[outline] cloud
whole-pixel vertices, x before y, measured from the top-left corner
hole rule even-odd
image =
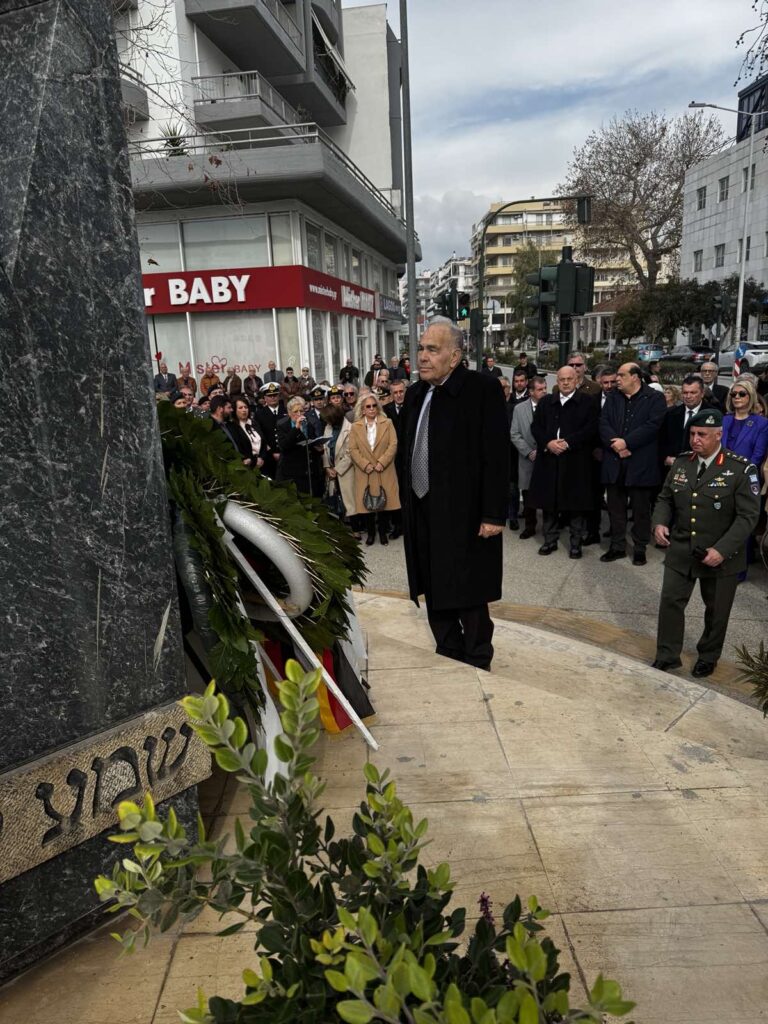
[[[416,226],[422,241],[425,267],[438,265],[454,251],[468,253],[471,227],[491,201],[548,195],[564,176],[571,154],[593,129],[631,108],[664,110],[670,117],[684,113],[690,98],[736,106],[736,80],[744,52],[735,48],[739,34],[754,23],[751,0],[676,0],[643,0],[643,4],[619,4],[601,0],[547,0],[545,4],[514,0],[411,0],[408,7],[410,44]],[[388,4],[389,19],[398,33],[398,3]],[[722,114],[728,135],[735,132],[735,115]]]

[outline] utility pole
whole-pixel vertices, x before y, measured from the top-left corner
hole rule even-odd
[[[406,265],[406,276],[408,292],[408,311],[409,355],[412,379],[417,375],[418,340],[417,335],[417,295],[415,259],[415,239],[411,121],[407,0],[400,0],[400,20],[401,54],[403,132],[404,172],[404,188],[407,256]]]

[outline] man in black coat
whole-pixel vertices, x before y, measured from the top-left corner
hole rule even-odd
[[[704,380],[696,375],[687,375],[682,383],[681,390],[682,404],[668,409],[665,418],[660,438],[660,453],[665,467],[664,475],[680,454],[690,450],[689,435],[690,421],[700,410],[711,407],[714,403],[706,397]]]
[[[597,434],[597,407],[592,397],[577,390],[577,374],[573,368],[564,365],[557,373],[558,393],[544,396],[538,404],[532,421],[532,432],[538,446],[528,499],[531,506],[543,509],[544,542],[539,551],[539,555],[549,555],[558,548],[561,516],[568,517],[570,528],[570,558],[582,558],[582,539],[586,530],[585,513],[594,507],[594,490],[592,482],[592,454]]]
[[[403,428],[405,420],[404,411],[404,406],[407,381],[401,378],[395,380],[390,389],[392,401],[384,407],[384,412],[392,421],[394,426],[398,444],[395,460],[395,467],[401,494],[403,489]],[[390,519],[392,526],[390,537],[397,540],[402,534],[402,509],[397,509],[390,512]]]
[[[154,392],[170,394],[177,390],[177,380],[176,376],[168,371],[167,363],[163,361],[159,363],[159,371],[154,378]]]
[[[445,317],[433,320],[419,341],[419,381],[408,388],[405,399],[403,439],[403,486],[405,549],[411,598],[418,604],[418,595],[425,595],[429,623],[436,641],[437,653],[489,670],[491,664],[493,627],[487,603],[501,598],[502,572],[502,535],[507,509],[509,481],[509,442],[502,387],[493,377],[467,370],[461,364],[462,333]]]
[[[717,380],[719,367],[716,362],[708,361],[701,364],[700,373],[706,389],[705,394],[710,400],[711,404],[717,407],[724,413],[726,410],[726,403],[729,389],[724,385],[719,384]]]
[[[617,372],[617,388],[608,395],[600,417],[599,430],[603,448],[602,479],[607,488],[607,502],[611,533],[610,548],[600,557],[603,563],[626,557],[627,504],[631,505],[633,515],[632,536],[634,546],[633,565],[646,565],[646,548],[650,540],[651,506],[653,492],[660,481],[659,450],[659,435],[666,413],[664,394],[643,383],[640,367],[635,363],[624,363]]]
[[[529,361],[526,351],[521,351],[519,355],[519,362],[514,368],[513,374],[516,375],[520,372],[525,373],[527,381],[529,381],[539,373],[535,362]]]
[[[274,479],[281,456],[277,436],[277,426],[280,420],[286,416],[286,410],[281,398],[281,386],[274,381],[261,386],[260,393],[265,398],[265,405],[256,408],[251,416],[261,429],[269,447],[269,452],[262,469],[262,474]]]

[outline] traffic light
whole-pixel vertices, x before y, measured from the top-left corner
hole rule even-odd
[[[544,266],[534,273],[526,275],[526,282],[538,289],[534,294],[525,300],[527,305],[533,309],[534,315],[524,319],[525,326],[541,341],[547,341],[550,334],[550,313],[556,302],[556,293],[558,273],[558,266]]]
[[[470,294],[465,292],[457,293],[457,320],[465,320],[470,314]]]
[[[717,318],[727,317],[730,311],[731,299],[730,295],[722,290],[714,294],[713,303]]]
[[[591,312],[594,304],[594,285],[595,273],[594,268],[585,264],[577,264],[575,299],[573,314],[579,316]]]
[[[480,309],[472,309],[469,314],[470,320],[470,335],[474,337],[479,337],[483,332],[487,318]]]
[[[570,315],[581,316],[593,309],[594,284],[594,269],[586,264],[563,261],[557,267],[555,311],[561,315]]]
[[[452,312],[453,313],[452,303],[453,293],[449,290],[438,295],[436,304],[439,315],[452,319],[453,319]]]

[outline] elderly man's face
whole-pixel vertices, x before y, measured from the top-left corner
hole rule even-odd
[[[557,382],[560,393],[565,396],[570,395],[576,389],[577,381],[576,371],[569,366],[561,367],[557,374]]]
[[[722,428],[716,427],[711,427],[693,426],[690,431],[690,443],[692,451],[699,456],[707,458],[717,450],[721,442],[722,432]]]
[[[396,405],[400,405],[403,403],[405,394],[405,384],[402,382],[397,382],[392,385],[391,392],[392,399]]]
[[[418,350],[418,366],[420,378],[430,383],[437,383],[449,375],[461,360],[461,350],[454,345],[451,329],[440,325],[435,325],[427,328],[420,340]]]
[[[710,385],[715,382],[717,374],[717,365],[714,363],[708,362],[702,364],[700,370],[701,375],[706,384]]]
[[[163,374],[167,374],[168,370],[167,364],[165,362],[161,362],[159,366],[160,372]]]
[[[529,387],[529,395],[532,401],[536,404],[547,392],[547,385],[546,381],[540,381],[534,380]]]
[[[276,366],[275,362],[271,360],[268,363],[268,369],[271,370],[275,370]]]

